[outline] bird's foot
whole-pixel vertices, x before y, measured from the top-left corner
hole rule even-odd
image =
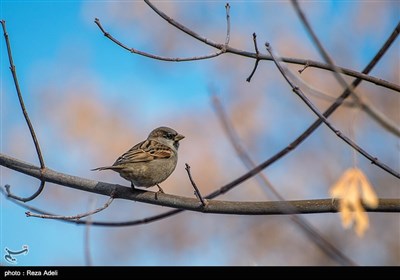
[[[157,186],[159,190],[156,192],[155,193],[155,200],[158,200],[158,193],[163,193],[164,194],[165,193],[161,187],[157,184],[156,186]]]

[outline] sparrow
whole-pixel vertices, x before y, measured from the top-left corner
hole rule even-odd
[[[148,188],[148,187],[157,186],[160,192],[165,193],[159,185],[159,184],[167,179],[175,169],[177,164],[178,156],[179,141],[186,137],[168,127],[158,127],[149,134],[146,140],[137,144],[119,157],[112,166],[99,167],[91,170],[93,171],[112,170],[119,173],[121,177],[131,182],[131,186],[134,190],[136,186]]]

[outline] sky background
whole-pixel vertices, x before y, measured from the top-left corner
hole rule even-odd
[[[194,177],[203,194],[209,193],[246,172],[223,131],[211,103],[210,88],[217,92],[243,144],[255,162],[260,163],[284,148],[308,127],[317,117],[293,94],[271,61],[261,61],[251,83],[245,82],[254,65],[254,60],[229,54],[209,60],[179,63],[158,61],[132,54],[106,39],[93,21],[97,17],[108,32],[128,46],[157,55],[172,57],[198,56],[217,52],[172,27],[141,1],[0,1],[0,18],[6,20],[14,60],[24,101],[39,140],[46,165],[55,171],[112,183],[130,185],[114,172],[90,172],[92,168],[112,164],[118,156],[146,137],[153,128],[163,125],[171,127],[187,137],[181,143],[177,170],[161,185],[167,193],[193,197],[193,191],[184,169],[184,163],[190,163]],[[90,250],[93,265],[338,265],[317,248],[287,216],[256,216],[210,215],[186,212],[155,223],[123,228],[90,227]],[[329,188],[354,161],[367,175],[380,198],[400,197],[399,181],[359,156],[325,127],[321,127],[295,150],[263,171],[274,186],[288,199],[307,199],[328,198]],[[400,18],[400,1],[308,1],[300,3],[317,34],[337,65],[361,71],[391,33]],[[24,210],[0,195],[0,237],[1,265],[10,265],[4,261],[5,247],[15,251],[28,244],[29,254],[17,257],[18,265],[85,265],[85,227],[58,221],[25,217]],[[230,1],[231,47],[253,52],[252,32],[256,32],[260,53],[267,53],[263,45],[267,40],[281,56],[322,61],[288,1]],[[398,214],[369,213],[371,227],[361,239],[353,231],[343,229],[338,214],[317,214],[304,217],[328,239],[357,263],[363,265],[400,265],[400,222]],[[0,98],[0,153],[39,165],[34,147],[20,109],[9,67],[6,46],[2,38],[0,46],[1,93]],[[400,170],[399,140],[358,109],[340,108],[331,118],[334,125],[394,170]],[[226,35],[225,1],[154,1],[153,3],[168,15],[197,33],[222,44]],[[104,205],[106,197],[47,183],[43,194],[28,204],[61,215],[74,215]],[[169,210],[162,207],[117,200],[104,211],[93,216],[94,221],[125,221],[143,218]],[[396,124],[400,123],[400,99],[398,93],[363,81],[357,91]],[[400,44],[398,39],[370,74],[396,84],[400,83]],[[310,86],[334,97],[342,93],[331,72],[308,68],[298,77]],[[39,185],[38,181],[1,166],[0,185],[10,184],[14,193],[20,196],[30,196]],[[274,199],[252,178],[218,199],[227,200],[258,201]],[[322,110],[329,106],[329,102],[309,95],[310,99]],[[288,65],[295,74],[302,66]]]

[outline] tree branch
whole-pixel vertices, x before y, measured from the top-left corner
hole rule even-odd
[[[353,266],[357,264],[348,257],[327,239],[315,228],[298,214],[293,214],[290,218],[304,233],[308,237],[310,241],[317,245],[325,254],[342,265],[350,266],[351,265]],[[234,148],[239,158],[247,169],[253,169],[256,165],[244,148],[241,144],[238,136],[227,116],[221,103],[216,94],[212,94],[212,102],[215,111],[230,142]],[[276,199],[282,201],[282,211],[289,211],[295,213],[295,209],[291,209],[290,204],[285,204],[285,198],[281,195],[264,174],[260,172],[256,178],[259,178],[260,186],[264,186],[273,193]]]
[[[0,165],[36,178],[43,175],[43,180],[60,185],[89,192],[110,196],[115,191],[114,197],[122,199],[135,201],[162,206],[199,212],[221,214],[250,215],[262,215],[293,214],[289,211],[282,211],[282,201],[257,202],[225,201],[209,200],[205,207],[199,204],[197,199],[160,193],[156,200],[154,196],[154,192],[139,190],[133,190],[129,187],[125,187],[121,185],[95,181],[54,171],[48,168],[42,175],[39,167],[30,164],[2,154],[0,154]],[[337,200],[333,203],[331,199],[316,199],[314,200],[292,201],[283,202],[288,205],[298,213],[304,214],[338,212]],[[400,199],[380,199],[379,207],[373,209],[366,207],[366,211],[383,212],[400,212]]]
[[[354,149],[365,157],[370,160],[372,164],[374,164],[396,177],[400,179],[400,174],[371,155],[366,151],[359,146],[353,141],[333,126],[327,119],[319,110],[306,96],[299,87],[294,84],[288,77],[286,74],[286,68],[282,65],[280,63],[273,52],[271,47],[270,47],[269,43],[265,43],[266,47],[278,69],[282,75],[291,87],[292,89],[303,101],[320,119],[323,122],[340,138],[348,144]]]
[[[116,44],[128,51],[132,53],[147,57],[153,59],[164,61],[175,62],[180,62],[191,61],[208,59],[219,56],[220,55],[225,52],[222,49],[219,51],[215,53],[207,55],[201,56],[197,56],[185,58],[178,58],[180,57],[175,58],[160,56],[141,51],[134,48],[131,48],[127,46],[115,38],[103,28],[98,18],[95,18],[95,22],[100,29],[103,33],[105,37],[106,37],[112,41]]]
[[[286,147],[271,157],[240,177],[218,190],[213,193],[214,196],[209,198],[212,198],[220,194],[228,191],[235,186],[254,176],[256,174],[266,168],[270,165],[275,162],[288,153],[292,151],[299,145],[318,128],[321,123],[322,125],[322,120],[318,119],[308,128],[300,135]],[[399,34],[399,26],[397,26],[383,45],[365,68],[364,67],[363,73],[369,73],[383,56],[392,44]],[[345,90],[335,101],[324,113],[324,117],[329,117],[343,102],[347,98],[350,93],[348,90]],[[357,77],[352,83],[353,88],[356,88],[363,80]]]
[[[133,53],[150,58],[163,61],[176,62],[180,62],[200,60],[208,59],[213,58],[225,53],[225,47],[221,48],[218,52],[212,54],[201,56],[197,56],[185,58],[173,58],[160,56],[141,51],[134,48],[130,48],[118,40],[105,30],[101,24],[99,19],[95,17],[95,23],[106,37],[112,41],[116,44],[132,53]],[[225,42],[225,46],[228,46],[230,39],[230,17],[229,13],[230,7],[227,3],[225,7],[226,9],[227,30]]]
[[[190,167],[186,162],[185,166],[185,170],[186,170],[190,181],[195,191],[193,192],[200,201],[203,206],[205,206],[207,205],[207,201],[203,199],[203,198],[198,188],[191,175],[190,168]]]
[[[269,55],[258,55],[255,53],[245,51],[228,46],[224,44],[217,43],[200,35],[178,22],[173,19],[157,8],[148,0],[143,1],[157,14],[171,25],[192,37],[201,42],[215,48],[220,50],[225,49],[227,53],[231,53],[242,56],[255,59],[266,60],[273,60]],[[398,92],[400,92],[400,86],[378,78],[370,76],[365,73],[361,73],[353,70],[342,67],[337,68],[344,74],[350,76],[376,84],[376,85],[388,88]],[[335,70],[328,64],[311,60],[301,59],[286,57],[282,57],[282,61],[288,63],[302,65],[308,65],[308,67],[312,67],[316,68],[331,71]],[[396,29],[397,35],[400,31],[400,28],[399,25]]]
[[[336,79],[342,86],[350,91],[353,98],[358,105],[371,117],[380,124],[386,129],[400,138],[400,128],[390,120],[382,113],[371,104],[363,100],[365,97],[363,98],[355,93],[353,88],[346,83],[345,79],[341,75],[340,69],[336,66],[333,60],[323,46],[321,42],[316,34],[312,28],[307,18],[301,9],[299,3],[295,0],[291,0],[293,6],[301,21],[305,27],[320,54],[323,58],[330,66],[334,70],[333,73]],[[400,22],[397,27],[400,28]]]
[[[3,29],[4,36],[7,48],[8,56],[9,60],[10,68],[13,78],[17,94],[22,112],[30,132],[36,151],[40,164],[42,170],[45,170],[45,165],[38,140],[37,139],[33,126],[31,122],[25,106],[17,77],[16,68],[14,64],[12,55],[11,46],[9,40],[9,36],[6,29],[6,24],[5,20],[1,20],[1,24]],[[36,192],[32,195],[26,198],[19,197],[11,193],[10,186],[6,187],[7,195],[17,200],[25,202],[30,201],[34,199],[39,196],[43,189],[44,189],[45,183],[42,179],[40,185]]]
[[[39,214],[31,213],[29,210],[25,213],[27,217],[34,217],[46,219],[52,219],[71,220],[78,220],[85,217],[93,215],[107,208],[113,202],[114,198],[114,192],[112,192],[109,199],[108,200],[103,206],[94,210],[92,210],[88,212],[79,214],[72,216],[57,215],[45,214]]]
[[[256,35],[256,33],[253,33],[253,41],[256,54],[256,58],[254,67],[252,71],[246,80],[248,82],[250,82],[258,66],[260,60],[259,56],[259,52],[257,44]]]

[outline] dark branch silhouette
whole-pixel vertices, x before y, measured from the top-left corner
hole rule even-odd
[[[266,47],[278,69],[287,82],[291,87],[292,89],[300,98],[320,119],[324,123],[340,138],[353,148],[355,150],[371,161],[371,163],[376,165],[394,176],[400,179],[400,174],[388,166],[378,160],[378,158],[374,157],[367,152],[359,146],[353,141],[345,135],[339,130],[335,128],[319,110],[306,96],[301,89],[290,80],[286,73],[287,72],[286,67],[279,62],[277,56],[273,51],[269,43],[265,43]]]
[[[5,20],[1,20],[1,24],[3,29],[5,41],[6,43],[8,55],[9,60],[10,68],[13,78],[17,94],[22,112],[28,127],[33,141],[40,164],[42,170],[45,170],[45,165],[38,140],[32,124],[25,106],[19,84],[15,66],[13,60],[10,42],[9,40],[9,36],[6,29],[6,24]],[[7,195],[12,198],[18,200],[25,202],[30,201],[34,199],[39,196],[43,189],[45,185],[45,181],[41,180],[40,186],[36,192],[30,196],[25,198],[20,197],[15,195],[11,193],[10,187],[8,184],[6,187]]]
[[[190,168],[190,167],[186,162],[185,166],[185,170],[186,170],[190,181],[195,191],[193,192],[200,201],[203,206],[205,206],[207,205],[207,201],[203,198],[198,188],[191,175]]]
[[[149,1],[145,0],[149,7],[170,24],[192,37],[201,42],[219,50],[218,52],[209,55],[184,58],[178,58],[164,57],[137,50],[126,45],[106,31],[100,23],[100,19],[96,18],[95,22],[103,34],[105,36],[116,44],[128,51],[133,53],[154,59],[165,61],[177,62],[181,62],[199,60],[213,58],[225,53],[230,53],[258,60],[267,60],[271,61],[272,59],[269,55],[253,53],[231,47],[226,44],[217,43],[196,33],[173,19],[158,9],[151,3]],[[365,73],[361,73],[354,70],[342,67],[338,67],[343,74],[373,83],[373,84],[387,88],[400,93],[400,86],[382,79],[368,75]],[[307,67],[333,71],[329,64],[307,59],[303,59],[287,57],[282,57],[282,60],[287,63],[302,65],[307,65]],[[229,34],[228,32],[225,42],[229,41]]]
[[[260,54],[258,49],[256,37],[256,33],[253,33],[253,40],[256,56],[255,64],[253,69],[249,76],[246,80],[248,82],[250,82],[253,76],[256,71],[260,60],[259,55]]]
[[[256,53],[252,53],[214,42],[213,41],[198,34],[170,17],[157,8],[148,0],[143,1],[156,13],[170,24],[192,37],[201,42],[210,46],[221,50],[226,47],[226,53],[231,53],[251,58],[265,60],[272,60],[271,56],[265,55],[261,55],[257,56]],[[338,67],[343,74],[371,82],[377,85],[389,88],[395,91],[400,92],[400,86],[383,80],[381,79],[370,76],[365,73],[359,73],[359,72],[341,67]],[[308,67],[312,67],[326,70],[333,71],[333,69],[327,64],[310,60],[283,57],[282,60],[287,63],[295,64],[304,65],[308,64]],[[400,32],[398,28],[397,33]]]
[[[184,58],[177,58],[163,57],[140,51],[127,46],[115,38],[109,33],[104,30],[98,18],[95,19],[95,22],[106,37],[121,47],[133,53],[145,56],[154,59],[177,62],[192,61],[213,58],[225,53],[230,53],[256,59],[255,64],[253,69],[246,81],[250,81],[256,70],[260,60],[273,60],[270,56],[259,54],[255,39],[255,34],[253,34],[253,39],[255,46],[256,53],[251,53],[228,46],[230,27],[229,4],[226,5],[227,17],[227,34],[225,44],[219,44],[199,35],[193,31],[176,21],[158,9],[148,1],[145,1],[155,12],[170,24],[203,43],[218,49],[218,52],[209,55]],[[299,70],[301,74],[306,68],[311,67],[327,70],[363,79],[378,85],[400,92],[400,86],[353,70],[343,68],[330,63],[323,63],[310,60],[281,57],[282,61],[289,63],[305,65],[303,69]],[[383,127],[397,136],[400,136],[400,128],[394,122],[389,119],[381,112],[363,98],[354,94],[355,103]],[[340,76],[342,85],[344,80]],[[351,86],[348,90],[352,91]]]
[[[226,48],[222,48],[217,52],[212,54],[200,56],[196,56],[184,58],[173,58],[160,56],[141,51],[134,48],[130,48],[118,40],[105,30],[101,24],[99,19],[95,17],[95,23],[103,33],[105,37],[106,37],[112,41],[116,44],[132,53],[144,56],[149,58],[163,61],[174,62],[180,62],[200,60],[208,59],[213,58],[225,53]],[[227,30],[225,42],[225,46],[227,46],[229,42],[230,38],[230,18],[229,11],[230,7],[228,3],[225,7],[226,7]]]
[[[88,212],[75,215],[71,216],[56,215],[46,214],[41,214],[43,213],[36,214],[29,211],[25,212],[26,216],[29,217],[33,217],[47,219],[51,219],[72,220],[79,220],[79,219],[93,215],[109,207],[109,205],[113,202],[114,198],[114,192],[112,192],[109,199],[108,200],[102,207],[92,210]]]
[[[400,128],[396,124],[391,121],[382,113],[371,104],[366,102],[363,98],[354,92],[353,86],[349,86],[345,80],[341,75],[341,70],[336,65],[331,57],[325,49],[322,44],[318,37],[312,28],[304,13],[301,9],[299,3],[295,0],[291,0],[293,6],[301,21],[312,39],[312,40],[320,54],[323,58],[330,66],[334,70],[333,73],[335,78],[342,86],[350,91],[353,98],[356,103],[369,115],[385,128],[400,138]],[[396,29],[398,33],[400,30],[400,23],[399,22]]]

